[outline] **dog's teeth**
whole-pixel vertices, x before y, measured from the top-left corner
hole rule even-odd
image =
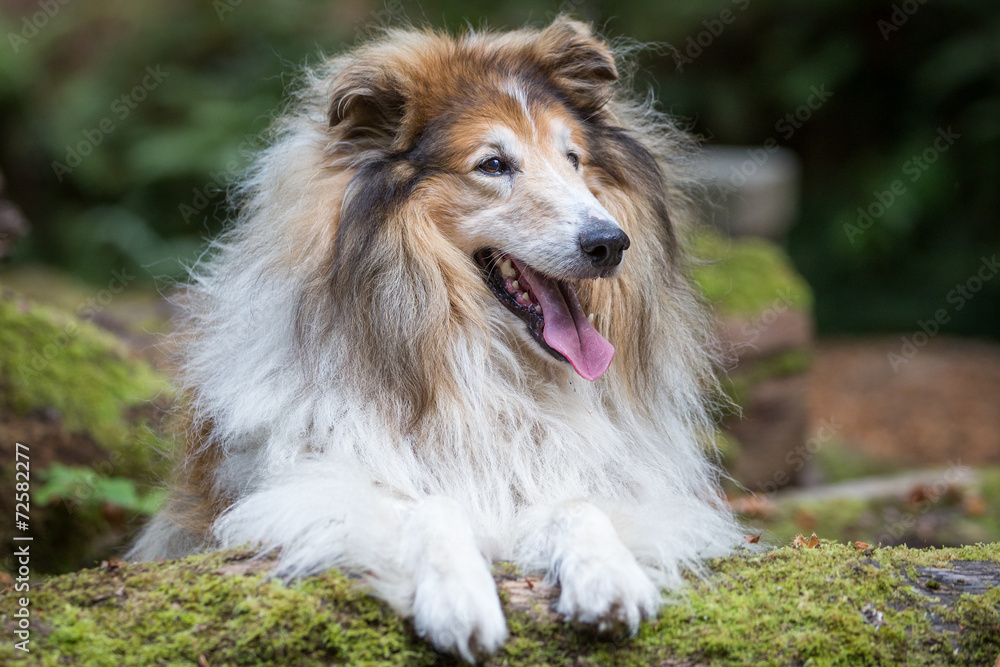
[[[543,314],[543,310],[542,306],[539,302],[535,307],[537,314],[541,315]]]
[[[499,262],[499,266],[500,272],[503,277],[507,277],[512,278],[516,276],[516,272],[509,258],[505,258]]]
[[[511,284],[511,288],[516,291],[520,291],[520,285],[518,281],[517,280],[513,280]]]
[[[595,317],[595,313],[591,313],[587,315],[588,322],[592,325],[593,325]]]

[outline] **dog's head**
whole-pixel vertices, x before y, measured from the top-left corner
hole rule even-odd
[[[589,381],[604,375],[616,350],[607,339],[639,324],[635,319],[621,326],[602,320],[618,298],[635,304],[642,289],[624,279],[636,245],[661,258],[672,240],[659,167],[650,152],[625,128],[610,106],[618,75],[612,50],[583,24],[562,17],[544,30],[470,34],[458,39],[427,32],[395,32],[345,58],[332,81],[329,106],[330,154],[335,165],[354,171],[339,217],[333,277],[343,301],[365,294],[369,334],[385,337],[378,327],[419,310],[420,324],[402,335],[413,337],[443,335],[433,324],[476,319],[473,293],[490,294],[490,307],[506,309],[511,327],[540,358],[571,365]],[[400,294],[392,313],[393,298],[377,292],[377,283]]]

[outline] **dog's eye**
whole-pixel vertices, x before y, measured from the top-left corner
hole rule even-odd
[[[510,167],[506,162],[499,158],[494,156],[484,160],[478,165],[478,169],[482,172],[491,175],[500,175],[508,173],[510,171]]]
[[[567,157],[574,169],[579,169],[580,160],[578,155],[574,152],[568,152]]]

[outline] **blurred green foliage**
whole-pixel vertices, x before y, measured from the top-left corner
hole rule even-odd
[[[68,466],[58,463],[54,463],[39,475],[42,484],[35,493],[34,499],[41,507],[60,500],[69,502],[78,501],[99,510],[106,502],[124,510],[150,516],[158,510],[165,499],[166,491],[161,489],[143,492],[137,488],[137,484],[132,479],[117,477],[106,477],[88,466]]]
[[[504,27],[548,20],[559,9],[596,22],[607,35],[673,44],[641,55],[637,83],[652,86],[666,109],[690,120],[691,128],[712,142],[753,145],[772,139],[799,152],[805,169],[801,217],[789,240],[792,257],[816,290],[820,331],[914,330],[940,307],[953,310],[946,332],[1000,336],[1000,278],[989,281],[959,309],[945,301],[950,290],[970,277],[1000,245],[1000,5],[990,0],[671,0],[588,0],[496,2],[443,0],[381,4],[370,0],[312,1],[172,0],[2,0],[0,14],[0,163],[12,198],[24,208],[35,227],[18,249],[17,260],[45,260],[100,283],[122,262],[151,276],[177,277],[227,215],[223,190],[246,163],[301,64],[362,39],[367,28],[405,14],[412,20],[459,29],[466,23]],[[911,161],[933,147],[940,130],[949,128],[960,137],[923,169]],[[897,179],[903,188],[861,234],[850,234],[863,209],[876,213]],[[833,94],[804,120],[788,121],[819,86]]]

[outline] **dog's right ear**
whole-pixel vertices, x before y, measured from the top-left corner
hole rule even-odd
[[[340,130],[342,140],[350,142],[366,140],[387,147],[392,144],[402,121],[406,102],[405,83],[387,68],[356,61],[342,70],[335,79],[332,89],[329,111],[329,125]]]

